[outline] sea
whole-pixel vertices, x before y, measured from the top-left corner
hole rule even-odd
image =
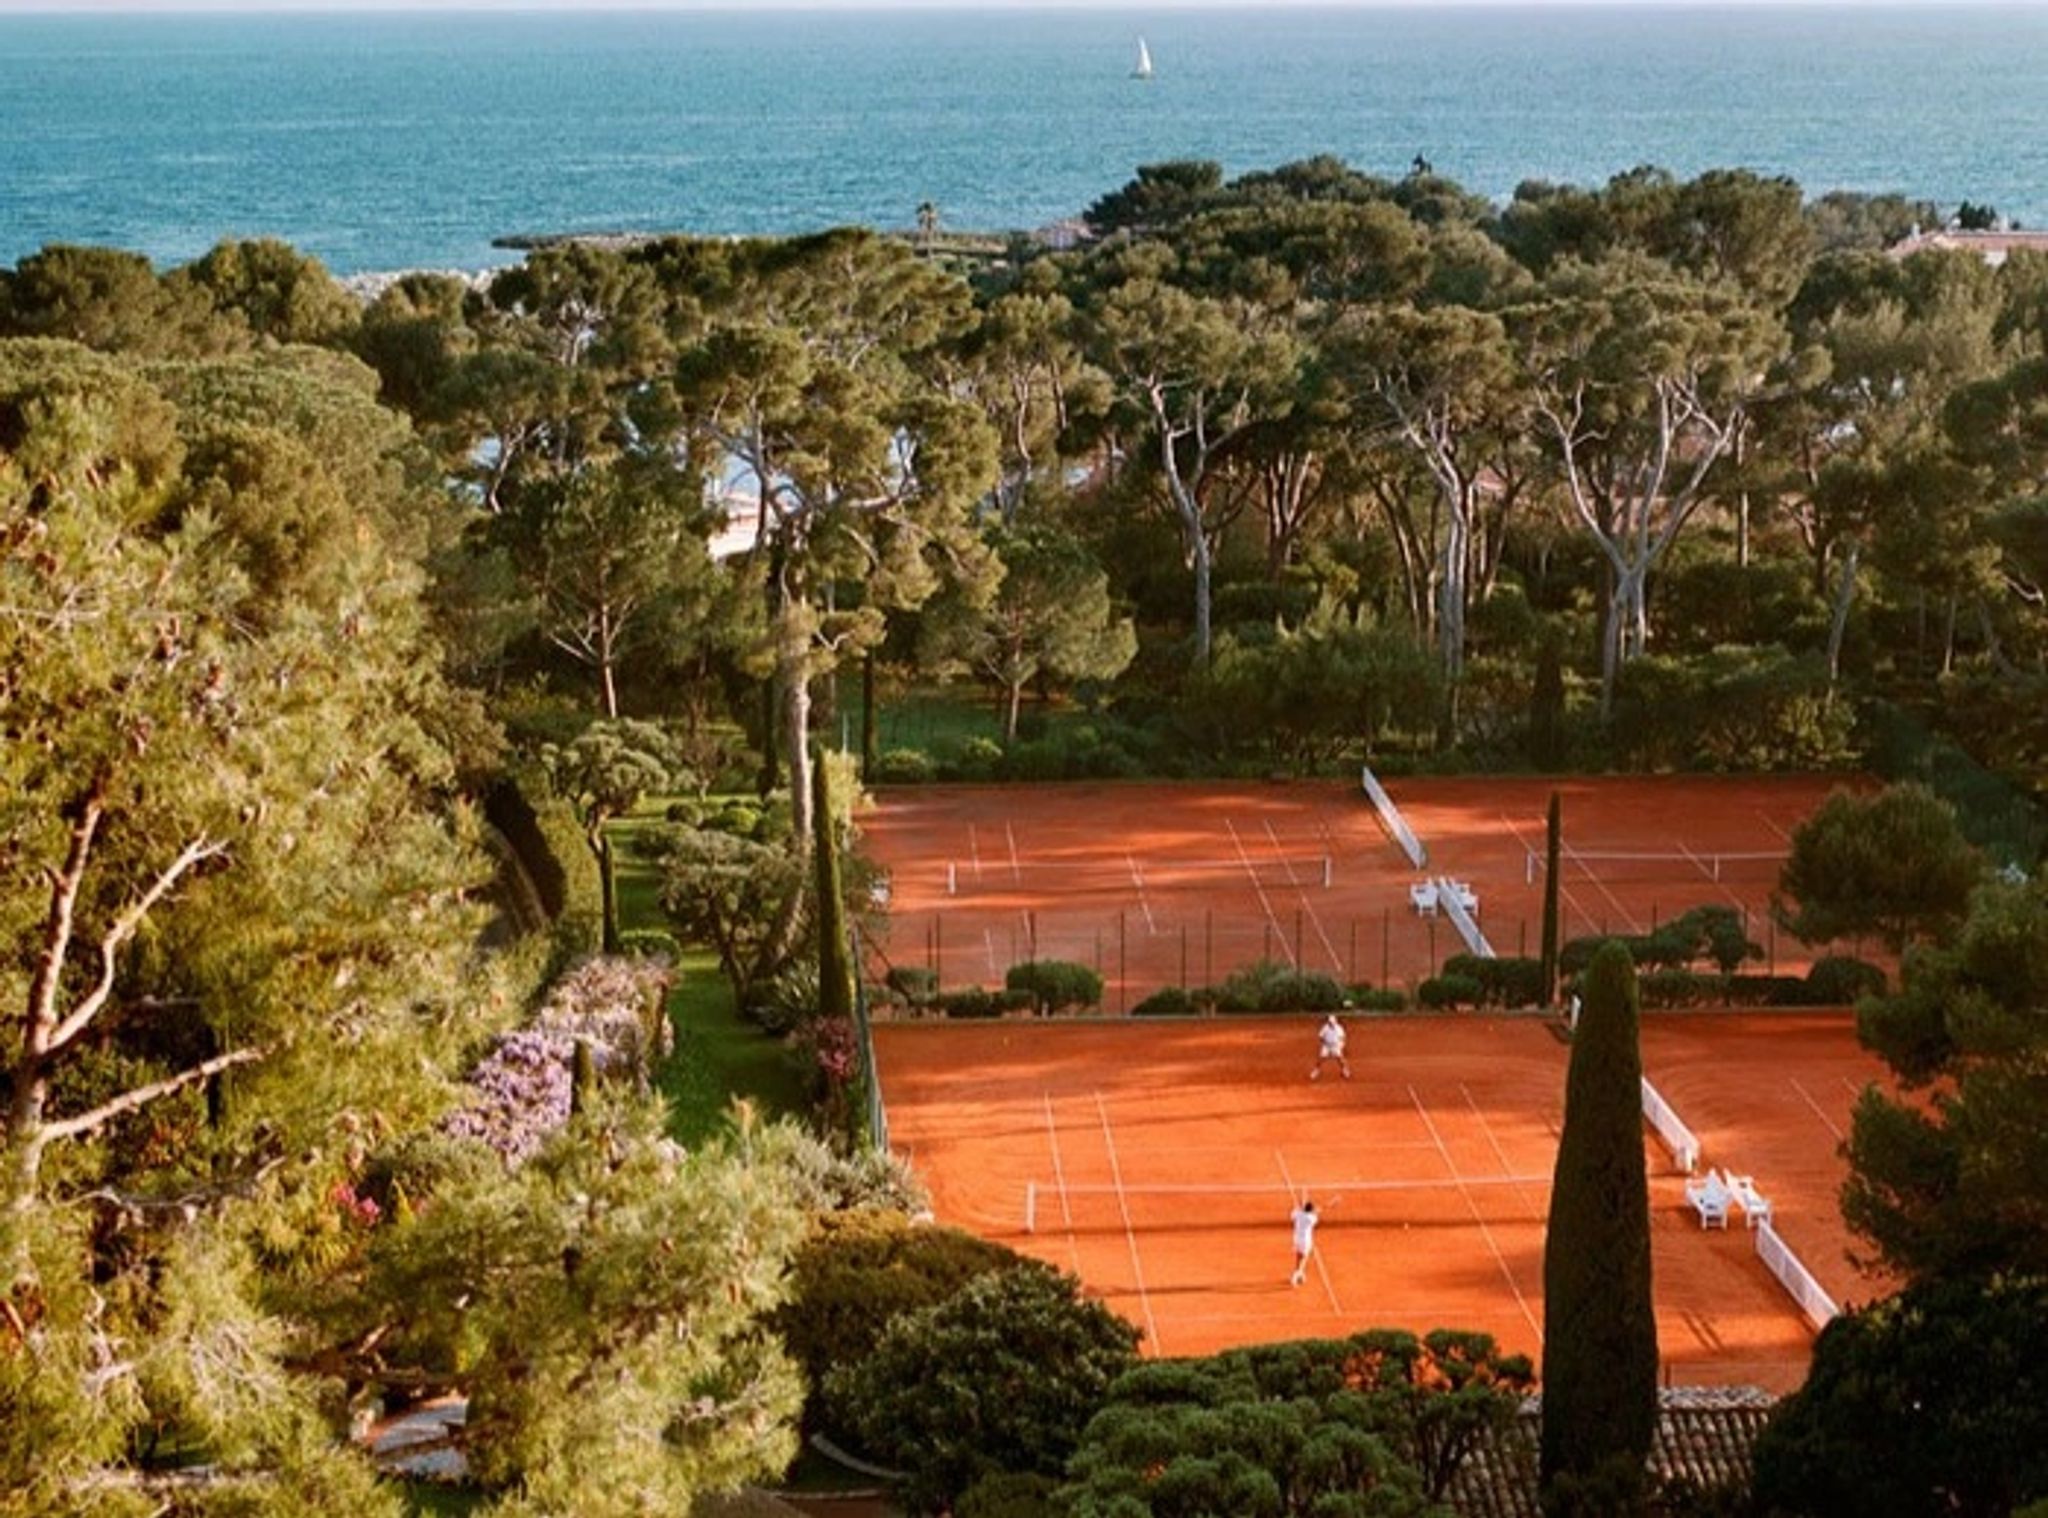
[[[1417,158],[1490,198],[1530,179],[1592,183],[1644,163],[1687,175],[1722,165],[1793,176],[1813,195],[1835,187],[1988,204],[2022,225],[2048,224],[2048,6],[1722,6],[1540,4],[1328,8],[555,11],[137,15],[0,13],[0,265],[54,241],[117,245],[175,264],[230,236],[284,237],[344,274],[405,268],[481,269],[517,259],[499,238],[570,232],[786,233],[848,223],[908,228],[925,201],[955,230],[1030,229],[1075,215],[1146,162],[1210,157],[1232,174],[1326,152],[1386,177],[1406,173]],[[1156,66],[1148,81],[1131,77],[1142,38]]]

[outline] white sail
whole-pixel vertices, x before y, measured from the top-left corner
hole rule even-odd
[[[1152,60],[1145,42],[1141,36],[1137,45],[1137,61],[1131,77],[1139,79],[1150,79],[1154,72]]]

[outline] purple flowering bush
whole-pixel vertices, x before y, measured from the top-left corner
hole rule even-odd
[[[532,1156],[549,1136],[567,1124],[570,1114],[575,1039],[561,1032],[530,1027],[503,1034],[469,1076],[470,1098],[443,1124],[450,1134],[484,1143],[515,1167]]]

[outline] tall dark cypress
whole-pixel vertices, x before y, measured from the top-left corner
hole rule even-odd
[[[1561,830],[1561,798],[1554,790],[1550,795],[1547,813],[1545,870],[1540,957],[1544,1005],[1555,1005],[1557,998],[1560,922],[1559,914]]]
[[[1541,1473],[1547,1512],[1578,1512],[1573,1496],[1589,1481],[1610,1495],[1639,1483],[1656,1424],[1658,1354],[1653,1304],[1647,1177],[1640,1105],[1639,1003],[1635,969],[1626,947],[1610,941],[1597,952],[1584,980],[1583,1004],[1569,1064],[1564,1122],[1557,1158],[1544,1257],[1545,1331],[1542,1371]]]
[[[843,895],[841,863],[832,807],[829,756],[819,752],[812,765],[813,847],[818,903],[818,942],[820,981],[818,1012],[821,1018],[840,1017],[850,1019],[854,1016],[854,989]]]

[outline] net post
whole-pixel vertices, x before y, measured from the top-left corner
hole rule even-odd
[[[1322,885],[1325,890],[1333,887],[1333,859],[1327,854],[1322,857]]]
[[[1536,859],[1535,850],[1525,849],[1525,886],[1532,886],[1535,882]]]
[[[957,868],[957,863],[950,861],[947,865],[947,894],[952,895],[958,895]]]
[[[1025,1206],[1024,1232],[1028,1234],[1035,1233],[1035,1223],[1037,1192],[1037,1182],[1027,1180]]]

